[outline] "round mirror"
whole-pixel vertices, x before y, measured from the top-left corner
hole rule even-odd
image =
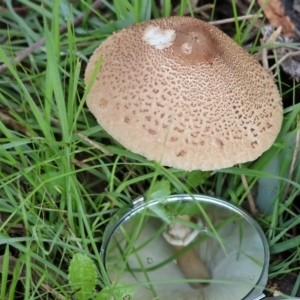
[[[111,282],[115,284],[119,283],[132,285],[134,291],[134,299],[174,299],[175,294],[178,300],[188,299],[193,300],[215,299],[230,300],[253,299],[261,295],[265,284],[269,257],[269,252],[266,240],[258,224],[246,213],[227,202],[211,197],[196,195],[177,195],[171,197],[164,203],[153,200],[147,203],[143,202],[142,198],[136,202],[135,207],[121,216],[116,216],[115,221],[106,229],[102,253],[104,264]]]

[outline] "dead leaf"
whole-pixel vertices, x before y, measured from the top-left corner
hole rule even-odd
[[[282,27],[282,31],[284,36],[289,37],[300,37],[300,17],[297,11],[290,5],[289,5],[291,1],[275,0],[258,0],[259,5],[263,8],[264,13],[271,24],[276,27]],[[294,7],[299,8],[299,1],[294,1]]]
[[[271,44],[274,45],[279,44],[283,46],[279,47],[274,47],[273,52],[275,52],[278,59],[275,64],[275,65],[268,69],[269,72],[276,68],[278,64],[282,67],[282,69],[294,79],[299,82],[300,78],[300,46],[293,46],[294,39],[290,37],[283,36],[280,31],[274,35],[278,31],[274,31],[273,25],[265,25],[262,29],[263,41],[261,42],[265,45]]]

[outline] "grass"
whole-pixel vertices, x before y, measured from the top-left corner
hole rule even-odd
[[[167,169],[125,149],[102,130],[86,107],[85,102],[88,90],[83,83],[84,70],[89,57],[97,46],[114,31],[142,21],[174,14],[172,0],[165,0],[162,9],[155,5],[156,1],[128,0],[103,1],[103,7],[92,15],[88,15],[92,1],[57,1],[43,0],[38,3],[31,1],[21,0],[17,2],[3,1],[3,7],[0,11],[1,21],[0,34],[1,38],[0,59],[9,69],[0,75],[0,260],[1,280],[0,299],[68,299],[76,297],[68,280],[68,270],[72,257],[78,253],[87,254],[102,271],[103,267],[99,251],[104,230],[114,214],[122,208],[129,206],[135,198],[141,195],[157,198],[176,193],[211,193],[241,207],[246,200],[249,192],[242,183],[240,175],[246,175],[250,188],[255,187],[260,178],[267,178],[280,183],[274,202],[274,214],[260,216],[257,220],[263,229],[268,240],[272,256],[268,278],[278,278],[291,272],[298,274],[292,297],[300,287],[299,262],[300,237],[296,234],[299,229],[299,206],[295,203],[300,191],[300,167],[299,156],[293,164],[288,156],[283,156],[279,175],[265,170],[276,155],[287,149],[294,151],[294,146],[287,143],[299,134],[300,103],[296,98],[296,92],[300,85],[295,81],[282,79],[283,75],[279,70],[276,77],[279,88],[283,96],[290,99],[292,104],[286,107],[282,129],[273,147],[254,162],[216,172],[203,173],[199,171],[190,173],[175,169]],[[10,62],[19,52],[25,50],[42,37],[46,42],[20,63],[14,65]],[[252,27],[251,23],[235,21],[236,41],[242,44]],[[182,15],[187,9],[188,15],[193,15],[192,4],[187,0],[181,0],[176,13]],[[257,37],[250,51],[255,54],[261,47]],[[85,14],[81,22],[73,27],[73,22],[81,13]],[[232,0],[233,16],[238,17],[237,8]],[[66,25],[66,31],[62,34],[59,29]],[[103,287],[102,281],[98,278],[98,287]],[[216,7],[211,12],[216,15]],[[107,275],[102,272],[107,283]]]

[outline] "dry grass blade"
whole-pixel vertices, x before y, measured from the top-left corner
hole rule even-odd
[[[228,18],[223,20],[213,21],[208,22],[213,25],[219,25],[223,24],[232,23],[236,21],[236,20],[240,21],[249,20],[256,18],[262,18],[263,16],[261,13],[260,15],[254,14],[249,14],[251,15],[242,16],[235,18]]]

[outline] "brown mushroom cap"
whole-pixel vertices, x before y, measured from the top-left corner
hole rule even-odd
[[[103,56],[102,66],[87,98],[87,105],[102,127],[113,137],[131,151],[143,155],[148,159],[158,161],[163,165],[188,170],[214,170],[253,160],[257,158],[272,145],[281,127],[283,112],[280,95],[272,77],[267,73],[257,61],[225,34],[215,27],[203,21],[188,17],[170,17],[137,24],[113,34],[97,48],[90,60],[85,73],[85,82],[87,83],[99,58]]]

